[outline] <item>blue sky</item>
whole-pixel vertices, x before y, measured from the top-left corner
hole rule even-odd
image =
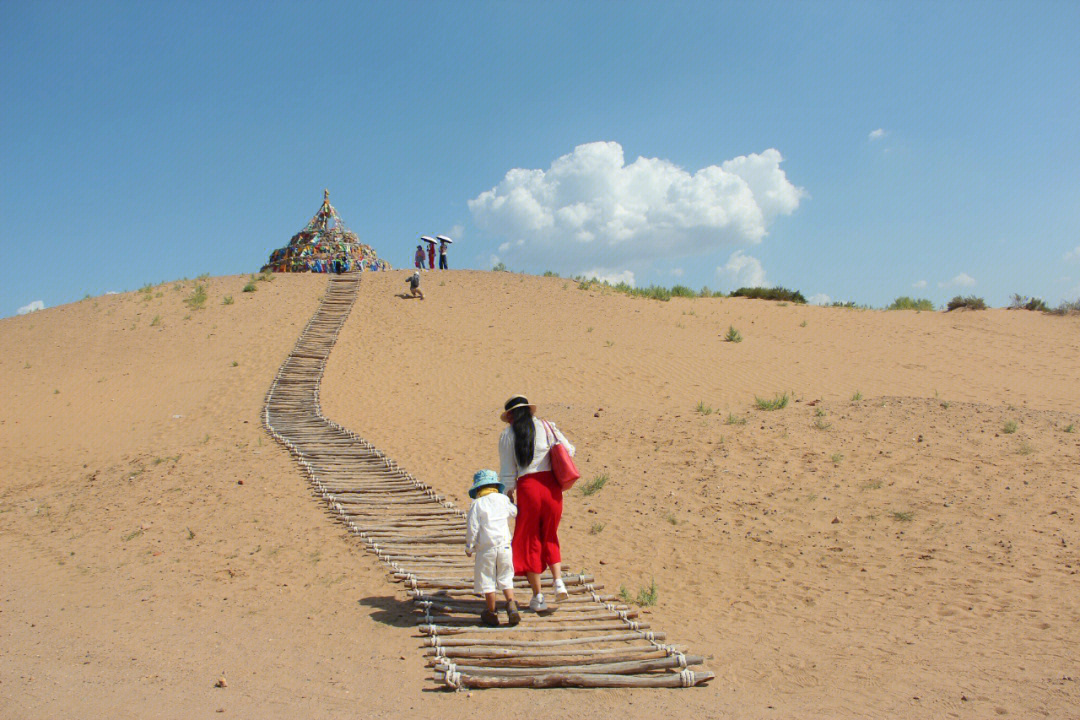
[[[1080,293],[1080,3],[794,3],[199,3],[32,3],[0,3],[0,248],[0,316],[40,300],[45,307],[185,276],[253,272],[317,210],[324,186],[347,224],[395,266],[408,266],[419,234],[454,234],[450,267],[488,269],[498,258],[514,270],[599,273],[636,282],[727,289],[753,280],[880,306],[903,294],[944,300],[971,293],[1003,306],[1013,292],[1043,297],[1053,305]]]

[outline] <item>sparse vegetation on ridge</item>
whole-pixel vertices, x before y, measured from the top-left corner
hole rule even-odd
[[[734,343],[738,343],[742,341],[742,337],[739,331],[732,326],[729,326],[729,330],[725,336],[725,341]]]
[[[800,304],[805,304],[807,299],[798,291],[789,290],[782,287],[767,288],[757,287],[743,287],[729,293],[731,297],[743,297],[755,299],[775,300],[792,302]]]

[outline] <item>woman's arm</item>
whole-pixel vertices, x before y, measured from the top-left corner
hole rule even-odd
[[[517,465],[514,447],[514,436],[512,430],[508,429],[501,434],[499,440],[500,468],[499,477],[504,486],[506,494],[512,498],[516,488],[517,472]]]

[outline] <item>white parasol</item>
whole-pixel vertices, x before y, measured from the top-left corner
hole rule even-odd
[[[437,235],[437,239],[442,242],[449,244],[453,244],[454,241],[449,237],[444,235]]]

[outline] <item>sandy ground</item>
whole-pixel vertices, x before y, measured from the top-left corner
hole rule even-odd
[[[568,496],[562,534],[566,564],[633,594],[655,580],[660,597],[648,620],[707,659],[717,679],[697,690],[493,691],[453,694],[431,689],[408,606],[382,569],[313,500],[297,467],[259,426],[263,394],[325,288],[323,276],[278,276],[243,294],[244,277],[212,278],[203,309],[187,307],[193,280],[0,320],[0,716],[5,718],[300,717],[733,717],[1080,717],[1080,319],[1001,310],[944,314],[805,307],[738,299],[652,301],[578,287],[572,280],[455,271],[424,274],[425,301],[401,299],[405,272],[368,275],[328,366],[322,397],[326,415],[355,430],[462,505],[472,472],[497,465],[498,408],[510,393],[524,392],[577,443],[584,481],[607,475],[602,491]],[[754,398],[790,394],[787,408],[763,412]],[[729,325],[741,331],[743,343],[723,342]]]

